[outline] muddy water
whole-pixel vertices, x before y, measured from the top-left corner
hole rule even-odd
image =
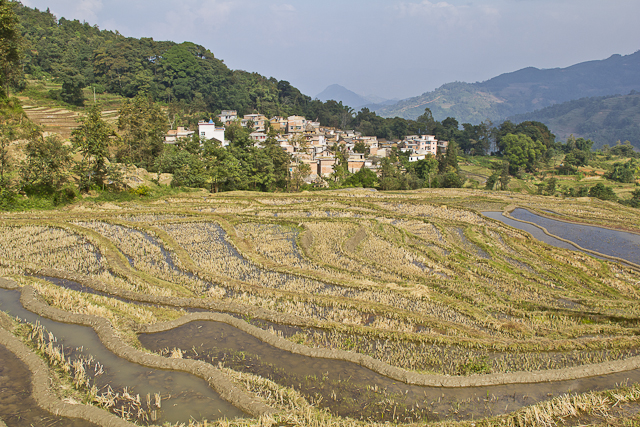
[[[607,255],[617,257],[640,265],[640,235],[632,233],[608,229],[600,227],[570,223],[546,218],[532,213],[525,209],[517,208],[511,214],[514,218],[535,223],[547,229],[550,233],[573,242],[577,244],[583,248]]]
[[[458,388],[426,387],[409,385],[387,378],[354,363],[303,356],[278,349],[227,324],[207,321],[196,321],[166,332],[139,335],[139,340],[146,348],[156,351],[167,349],[180,348],[186,357],[202,360],[216,364],[220,362],[234,369],[257,374],[269,378],[282,385],[293,387],[318,404],[336,414],[360,419],[405,421],[455,419],[473,419],[512,412],[522,407],[568,392],[582,392],[608,389],[626,381],[633,382],[640,381],[640,370],[577,380],[535,384]]]
[[[19,292],[0,289],[0,310],[32,323],[38,322],[55,335],[59,342],[76,356],[80,353],[86,357],[90,355],[103,366],[104,374],[96,376],[94,380],[97,387],[103,392],[108,387],[121,392],[125,386],[134,397],[138,393],[144,401],[145,395],[159,393],[162,397],[162,407],[158,414],[158,422],[187,422],[192,418],[196,420],[243,417],[247,415],[224,400],[201,379],[187,373],[159,370],[145,367],[126,361],[107,350],[91,328],[78,325],[60,323],[42,317],[28,311],[21,306]]]
[[[482,212],[482,215],[492,219],[500,221],[512,227],[529,233],[536,239],[544,242],[550,245],[564,249],[577,250],[575,246],[546,234],[539,228],[533,225],[520,222],[506,217],[502,215],[502,212]]]
[[[27,366],[4,346],[0,346],[0,418],[8,427],[37,426],[66,427],[98,427],[91,422],[80,419],[56,416],[38,407],[34,399],[31,395],[31,374]]]

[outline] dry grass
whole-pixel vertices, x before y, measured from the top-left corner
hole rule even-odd
[[[357,351],[402,368],[453,375],[473,373],[465,370],[474,361],[485,363],[487,373],[560,368],[629,357],[639,352],[638,329],[640,272],[581,253],[551,247],[531,239],[527,234],[481,216],[471,208],[517,205],[540,211],[549,210],[580,221],[640,229],[637,212],[598,201],[569,201],[507,193],[471,192],[467,190],[438,190],[402,193],[326,192],[292,196],[237,193],[202,197],[186,194],[155,205],[126,205],[116,220],[99,209],[71,214],[39,213],[42,223],[13,221],[27,216],[7,213],[0,229],[0,275],[19,277],[23,267],[45,267],[85,274],[116,288],[160,296],[194,295],[296,315],[317,326],[282,334],[291,340],[313,346]],[[127,339],[133,338],[132,325],[179,317],[181,311],[141,306],[65,290],[45,282],[29,279],[50,304],[73,313],[95,314],[111,320]],[[553,401],[518,414],[525,425],[548,425],[559,417],[572,417],[563,407],[584,411],[578,400],[599,407],[585,395],[574,401]],[[296,419],[303,425],[352,422],[325,415],[300,402]],[[297,398],[280,390],[273,405],[290,405]],[[133,267],[117,265],[113,254],[119,251],[131,261]],[[276,390],[263,384],[264,390]]]

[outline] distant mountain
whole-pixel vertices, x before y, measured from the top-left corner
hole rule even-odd
[[[632,90],[640,90],[640,51],[626,56],[614,55],[605,60],[588,61],[565,68],[548,69],[526,68],[515,72],[503,74],[484,82],[472,83],[459,82],[446,84],[435,90],[413,98],[402,100],[395,104],[376,108],[375,112],[384,117],[393,117],[397,116],[409,119],[415,119],[424,112],[425,108],[430,108],[435,119],[440,120],[450,116],[456,118],[460,123],[467,122],[476,124],[484,120],[500,121],[510,116],[529,112],[556,104],[585,97],[602,96],[628,93]]]
[[[316,98],[323,102],[330,100],[334,100],[352,108],[357,111],[366,106],[372,109],[372,107],[380,107],[390,103],[394,103],[398,100],[389,100],[376,96],[362,96],[338,84],[334,84],[327,87],[326,89],[316,96]]]
[[[558,140],[565,141],[572,133],[576,138],[581,137],[595,141],[594,148],[600,148],[605,144],[613,146],[619,141],[630,141],[633,146],[640,150],[640,93],[633,91],[628,95],[622,96],[618,95],[614,96],[584,98],[555,105],[536,111],[511,117],[508,119],[514,122],[519,122],[529,120],[539,121],[547,125],[556,136]]]

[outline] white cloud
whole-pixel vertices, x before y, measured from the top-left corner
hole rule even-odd
[[[282,3],[284,4],[271,5],[270,7],[272,11],[277,12],[292,12],[296,11],[296,9],[293,5],[289,4],[286,4]]]

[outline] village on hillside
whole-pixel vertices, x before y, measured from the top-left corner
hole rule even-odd
[[[336,146],[344,154],[348,162],[348,172],[356,173],[365,167],[377,173],[379,160],[390,155],[393,148],[409,154],[409,161],[413,162],[445,152],[448,146],[448,141],[437,140],[434,135],[408,135],[401,141],[378,140],[377,136],[366,136],[354,131],[321,126],[319,122],[311,121],[302,116],[276,117],[269,119],[264,114],[248,114],[240,118],[236,110],[223,110],[217,117],[217,123],[212,120],[198,122],[198,135],[205,140],[217,139],[224,147],[230,143],[225,140],[225,127],[237,121],[243,127],[252,129],[250,136],[255,142],[256,148],[266,141],[268,127],[278,131],[278,144],[292,156],[291,173],[301,164],[309,165],[311,173],[305,180],[310,183],[320,178],[329,177],[338,161],[336,157]],[[174,144],[181,138],[192,137],[195,131],[184,127],[169,130],[165,138],[165,143]]]

